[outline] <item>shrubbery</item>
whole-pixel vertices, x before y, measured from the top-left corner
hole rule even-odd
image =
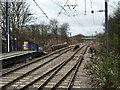
[[[116,9],[113,14],[113,15],[110,16],[108,22],[108,24],[109,28],[108,26],[109,38],[109,55],[107,56],[103,53],[105,53],[105,33],[103,34],[99,34],[97,37],[97,42],[99,42],[99,46],[98,44],[97,49],[98,50],[100,51],[100,53],[96,53],[95,58],[90,60],[92,61],[88,63],[86,68],[90,69],[89,70],[89,74],[91,74],[93,79],[92,83],[91,84],[95,87],[111,88],[115,88],[119,87],[120,89],[120,72],[119,74],[120,70],[120,12],[116,7]]]
[[[92,72],[92,76],[93,74],[95,79],[96,77],[97,83],[96,82],[95,87],[99,87],[110,88],[115,88],[119,86],[119,79],[120,81],[119,72],[119,66],[118,61],[120,60],[120,56],[113,51],[114,52],[110,52],[110,56],[109,57],[105,57],[102,55],[98,54],[98,57],[94,59],[93,58],[89,64],[87,64],[87,68],[89,68],[90,72],[91,74]]]

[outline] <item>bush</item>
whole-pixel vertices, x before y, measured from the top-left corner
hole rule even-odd
[[[88,67],[90,72],[91,72],[95,79],[96,77],[97,79],[97,85],[96,85],[97,87],[110,88],[114,88],[118,87],[120,79],[119,74],[119,66],[118,61],[120,60],[120,56],[113,51],[114,52],[110,52],[110,56],[108,57],[104,57],[103,55],[99,55],[97,59],[90,60],[93,62],[88,64],[87,63],[87,67]]]

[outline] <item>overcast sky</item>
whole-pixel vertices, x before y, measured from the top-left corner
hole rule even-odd
[[[35,14],[32,16],[37,17],[37,20],[35,20],[35,24],[38,24],[42,22],[48,23],[50,19],[56,19],[60,22],[59,25],[60,25],[65,22],[69,23],[70,27],[69,33],[70,32],[72,33],[72,37],[74,35],[80,34],[87,35],[95,35],[95,30],[98,33],[103,33],[103,26],[102,26],[104,22],[105,18],[104,17],[104,12],[98,12],[98,10],[104,10],[104,0],[86,0],[86,6],[85,4],[85,0],[68,0],[68,1],[66,6],[65,4],[67,0],[35,0],[43,10],[49,18],[49,19],[45,17],[45,16],[40,9],[36,6],[35,2],[32,1],[34,0],[30,0],[29,5],[30,3],[30,7],[31,13]],[[111,0],[108,2],[109,6],[108,4],[109,9],[109,13],[111,13],[113,9],[112,6],[112,5],[116,5],[120,0]],[[62,7],[63,5],[65,10],[62,10],[61,14],[58,17],[58,14],[61,10],[60,4]],[[76,5],[76,7],[71,7],[73,6],[68,7],[67,5],[71,5]],[[94,13],[92,14],[91,12],[93,9]],[[86,8],[86,16],[85,13],[85,6]]]

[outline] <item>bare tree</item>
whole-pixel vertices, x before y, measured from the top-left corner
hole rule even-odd
[[[24,39],[25,36],[21,35],[23,34],[23,28],[22,30],[23,25],[24,25],[29,22],[32,18],[32,17],[28,15],[30,11],[29,10],[29,5],[25,2],[13,2],[9,3],[9,24],[10,36],[10,40],[14,40],[16,38],[19,42],[16,44],[20,45],[18,47],[20,51],[22,49],[21,45],[22,46]],[[1,18],[2,22],[1,26],[2,30],[2,37],[5,38],[6,36],[6,2],[2,2],[1,5],[2,14]]]
[[[66,40],[67,41],[68,40],[68,36],[67,33],[69,29],[69,24],[67,23],[63,23],[61,26],[60,32],[61,40]]]
[[[55,19],[51,19],[50,22],[50,24],[52,35],[53,40],[56,40],[54,39],[58,40],[58,21]]]
[[[22,26],[24,25],[32,19],[32,17],[28,15],[29,13],[29,5],[25,2],[13,2],[9,3],[9,17],[10,27],[11,37],[15,38],[16,37],[18,39],[19,34],[22,33]],[[1,7],[2,13],[2,17],[1,15],[2,20],[2,24],[1,24],[3,35],[4,38],[6,30],[5,28],[6,26],[6,3],[4,2],[1,3],[2,9]]]

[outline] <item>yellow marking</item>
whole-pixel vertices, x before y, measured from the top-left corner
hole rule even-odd
[[[0,56],[0,57],[4,57],[13,55],[18,54],[25,52],[28,52],[26,51],[20,51],[22,52],[13,53],[5,55]]]
[[[26,50],[28,50],[28,48],[23,48]]]
[[[25,42],[25,44],[28,44],[28,42]]]

